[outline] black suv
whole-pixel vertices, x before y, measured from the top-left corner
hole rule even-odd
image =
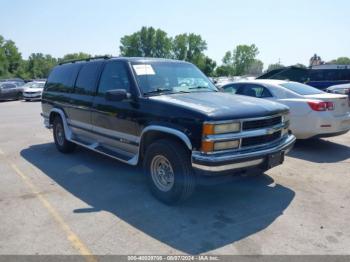
[[[66,153],[71,152],[77,144],[132,165],[142,164],[149,181],[151,191],[157,198],[166,203],[174,203],[187,198],[193,191],[199,177],[225,176],[255,170],[265,171],[283,162],[285,153],[289,151],[295,142],[295,138],[288,130],[288,107],[277,103],[244,96],[235,96],[220,92],[200,70],[190,63],[172,60],[143,58],[115,58],[105,57],[83,60],[72,61],[58,65],[51,71],[42,96],[42,113],[46,127],[53,128],[54,141],[59,151]]]

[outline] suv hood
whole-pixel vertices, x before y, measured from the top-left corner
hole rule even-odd
[[[263,99],[255,98],[246,96],[236,95],[218,92],[194,92],[192,93],[187,93],[163,95],[150,97],[150,99],[174,105],[199,112],[208,116],[212,120],[225,120],[242,118],[246,118],[266,116],[288,111],[288,107],[281,104]]]

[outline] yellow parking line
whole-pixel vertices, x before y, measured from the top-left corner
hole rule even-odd
[[[13,163],[9,162],[9,164],[11,167],[31,190],[33,194],[35,194],[43,205],[49,212],[60,227],[65,233],[68,239],[71,244],[81,255],[85,256],[86,261],[93,262],[97,261],[96,257],[94,257],[92,253],[89,249],[79,238],[72,230],[62,217],[43,195],[24,173]],[[3,151],[0,150],[0,155],[5,155]]]

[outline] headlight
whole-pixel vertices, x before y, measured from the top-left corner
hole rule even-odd
[[[239,140],[235,140],[233,141],[218,142],[214,142],[214,151],[227,150],[231,149],[235,149],[239,147]]]
[[[231,122],[233,123],[214,124],[209,123],[205,123],[203,126],[203,136],[210,135],[219,134],[232,133],[239,132],[241,128],[240,123],[241,122]]]

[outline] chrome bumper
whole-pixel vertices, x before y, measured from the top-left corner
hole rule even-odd
[[[293,146],[296,140],[295,136],[290,134],[285,137],[280,139],[267,147],[237,152],[233,152],[235,151],[219,154],[205,154],[201,152],[196,151],[192,153],[192,167],[196,169],[205,171],[214,172],[220,172],[247,168],[256,167],[264,163],[269,155],[274,154],[280,152],[288,153]]]

